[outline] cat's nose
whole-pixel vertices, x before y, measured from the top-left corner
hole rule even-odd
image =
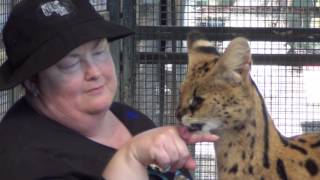
[[[188,126],[188,130],[191,132],[197,131],[201,131],[204,125],[204,123],[193,123]]]

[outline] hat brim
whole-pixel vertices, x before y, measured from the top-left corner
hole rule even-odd
[[[10,65],[8,60],[1,65],[0,70],[0,90],[10,89],[43,70],[55,64],[71,51],[79,46],[84,43],[94,40],[103,38],[107,38],[109,42],[125,37],[134,33],[132,30],[123,26],[111,22],[107,22],[99,18],[99,19],[87,21],[80,24],[75,25],[69,28],[59,32],[56,36],[50,39],[44,43],[33,53],[25,60],[23,64],[13,70]]]

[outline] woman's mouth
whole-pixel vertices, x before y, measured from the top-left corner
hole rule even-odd
[[[88,90],[87,93],[92,95],[96,95],[102,93],[104,90],[104,85],[100,86],[99,86]]]

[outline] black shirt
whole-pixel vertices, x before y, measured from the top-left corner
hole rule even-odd
[[[102,179],[101,174],[106,165],[116,151],[116,149],[97,143],[87,138],[75,131],[64,126],[52,120],[47,117],[36,112],[27,102],[24,97],[12,106],[0,123],[0,180],[24,180],[47,179]],[[110,110],[115,114],[133,135],[155,127],[155,124],[146,116],[131,107],[118,103],[113,103]],[[167,177],[172,177],[173,172]]]

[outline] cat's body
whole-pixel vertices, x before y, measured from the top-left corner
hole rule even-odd
[[[251,56],[250,49],[247,40],[243,38],[237,38],[232,41],[223,55],[219,55],[210,44],[207,40],[203,39],[198,33],[191,33],[189,36],[188,48],[189,62],[187,75],[181,87],[180,100],[178,111],[178,117],[181,121],[183,125],[187,126],[194,131],[205,131],[215,133],[220,136],[220,140],[215,145],[219,180],[320,180],[320,134],[306,134],[290,138],[286,138],[279,133],[267,111],[264,100],[250,76]]]

